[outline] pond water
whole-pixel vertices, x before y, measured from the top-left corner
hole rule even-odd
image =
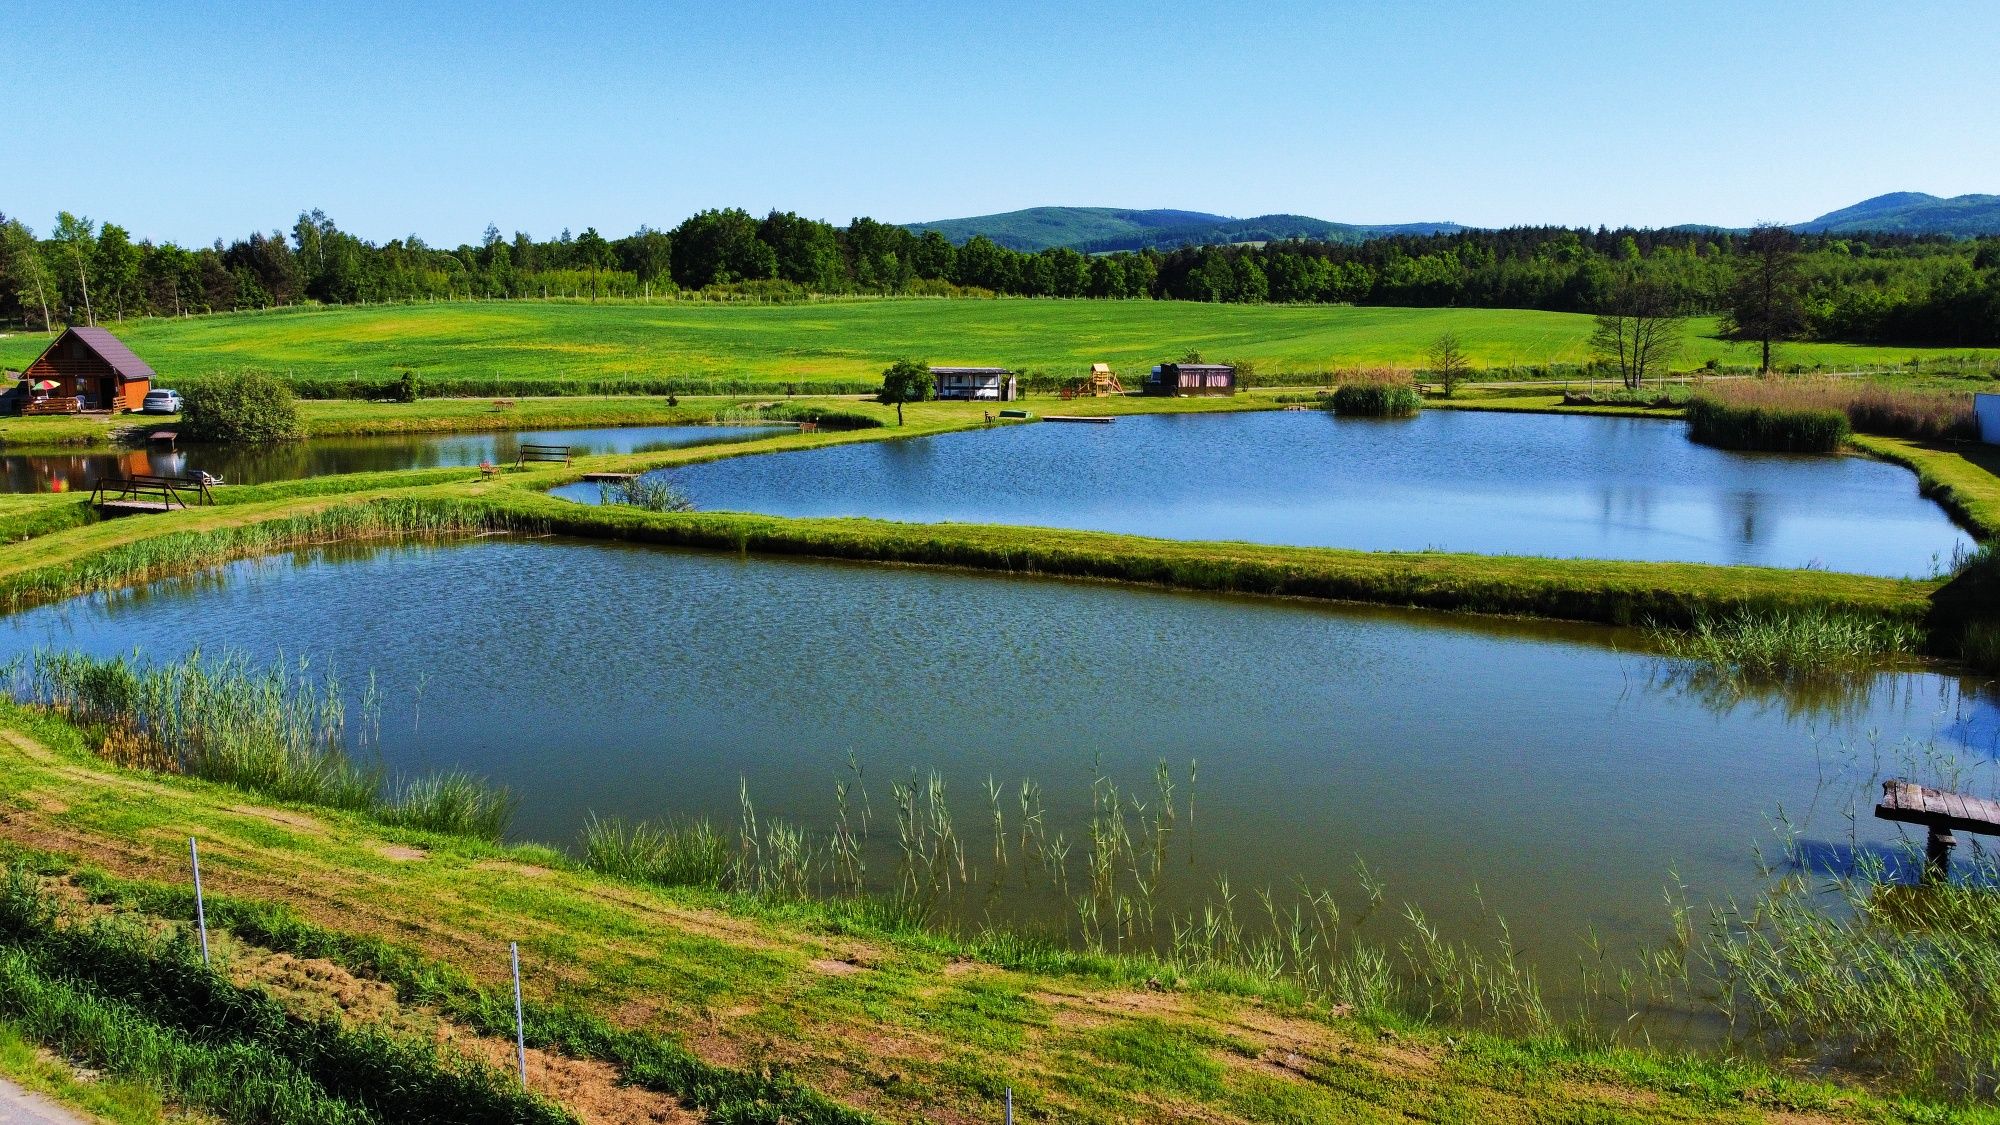
[[[1018,782],[1033,779],[1080,860],[1094,770],[1150,804],[1156,763],[1169,763],[1184,801],[1195,760],[1194,813],[1174,838],[1162,906],[1192,906],[1227,872],[1239,894],[1300,881],[1334,887],[1357,909],[1355,863],[1365,861],[1396,901],[1419,901],[1453,937],[1491,932],[1486,910],[1503,915],[1536,962],[1567,972],[1587,927],[1618,940],[1658,937],[1665,920],[1661,891],[1677,876],[1700,896],[1747,895],[1759,884],[1754,849],[1778,850],[1775,817],[1798,821],[1809,853],[1833,863],[1896,838],[1866,813],[1881,776],[1961,771],[1969,787],[1990,789],[2000,714],[1991,685],[1928,672],[1885,673],[1827,698],[1747,697],[1675,678],[1613,630],[915,570],[546,541],[490,539],[457,546],[354,548],[239,564],[211,574],[22,612],[0,623],[0,658],[44,646],[168,657],[192,648],[308,658],[358,684],[372,671],[381,689],[378,753],[397,772],[467,767],[523,794],[516,835],[570,844],[586,815],[705,814],[733,832],[742,781],[762,814],[827,830],[850,754],[862,764],[875,833],[873,871],[893,871],[893,781],[940,770],[973,865],[990,858],[986,779],[1005,785],[1009,831],[1018,829]]]
[[[549,430],[491,433],[389,435],[319,439],[273,447],[244,448],[192,445],[173,449],[160,445],[118,451],[65,454],[0,454],[0,492],[89,491],[100,477],[125,475],[184,475],[203,470],[231,484],[255,484],[344,473],[474,465],[486,460],[511,465],[522,443],[567,444],[576,456],[648,452],[686,446],[746,441],[786,431],[786,427],[681,425]]]
[[[790,516],[868,516],[911,521],[968,521],[1103,530],[1153,536],[1381,550],[1422,550],[1822,568],[1897,576],[1928,576],[1973,544],[1942,510],[1919,495],[1915,475],[1900,467],[1860,458],[1728,453],[1687,441],[1684,425],[1652,420],[1432,410],[1407,421],[1340,419],[1320,411],[1120,417],[1113,425],[1039,424],[725,460],[672,471],[671,477],[702,509],[751,511]],[[589,502],[597,492],[574,488],[562,494]]]

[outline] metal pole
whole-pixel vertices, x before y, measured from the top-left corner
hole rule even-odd
[[[199,862],[198,846],[195,837],[191,836],[189,841],[191,862],[196,903],[197,923],[204,965],[210,964],[210,952],[205,920],[205,907]]]
[[[510,949],[512,962],[517,1030],[517,1058],[522,1089],[528,1087],[520,963],[518,943],[510,942]]]
[[[1006,1125],[1013,1125],[1014,1120],[1013,1101],[1013,1092],[1010,1085],[1006,1090]]]

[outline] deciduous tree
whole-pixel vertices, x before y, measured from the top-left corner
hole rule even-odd
[[[1616,286],[1603,311],[1598,315],[1590,342],[1595,357],[1618,371],[1626,389],[1639,389],[1647,375],[1664,371],[1681,348],[1684,339],[1685,319],[1661,286],[1629,275]]]
[[[903,404],[907,402],[922,402],[932,397],[934,383],[926,363],[906,358],[899,360],[883,372],[883,383],[879,398],[882,403],[896,405],[899,426],[904,425]]]

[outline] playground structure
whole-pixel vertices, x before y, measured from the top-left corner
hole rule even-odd
[[[1089,375],[1072,387],[1063,388],[1061,397],[1066,398],[1087,396],[1100,397],[1125,394],[1124,389],[1115,373],[1107,363],[1093,363]]]

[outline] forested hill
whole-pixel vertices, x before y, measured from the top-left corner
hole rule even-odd
[[[2000,235],[2000,195],[1967,194],[1945,199],[1920,192],[1898,192],[1879,196],[1797,225],[1798,230],[1815,233],[1848,234],[1875,232],[1973,237]]]
[[[1199,212],[1163,209],[1143,210],[1096,207],[1037,207],[1008,213],[907,224],[905,228],[918,235],[934,230],[958,246],[979,234],[1006,249],[1030,251],[1062,247],[1093,253],[1276,241],[1295,238],[1349,244],[1387,235],[1444,233],[1464,229],[1447,222],[1378,225],[1343,224],[1301,215],[1278,214],[1242,219]]]

